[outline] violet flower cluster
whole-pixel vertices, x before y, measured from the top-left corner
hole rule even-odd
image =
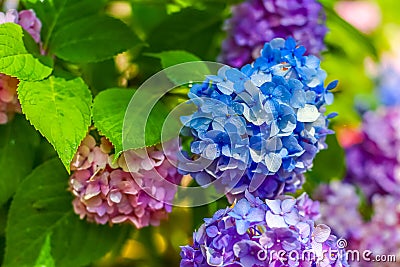
[[[397,261],[400,256],[400,202],[398,197],[394,195],[383,195],[376,193],[371,197],[373,214],[370,220],[364,221],[359,211],[359,197],[354,186],[350,184],[341,182],[334,182],[329,185],[323,185],[317,191],[317,197],[321,200],[320,204],[321,212],[321,221],[329,223],[332,228],[334,233],[347,241],[348,249],[360,251],[361,252],[371,250],[370,261],[363,259],[360,261],[351,262],[351,266],[358,267],[397,266],[399,262],[374,262],[374,257],[378,255],[397,255]]]
[[[18,100],[17,93],[18,80],[16,78],[0,73],[0,124],[6,124],[12,118],[15,113],[21,113],[21,109],[20,104]],[[7,23],[16,23],[20,25],[32,36],[34,40],[38,43],[40,42],[40,38],[41,22],[36,16],[33,10],[24,10],[19,12],[19,13],[15,10],[10,10],[6,13],[0,12],[0,24]]]
[[[389,194],[393,194],[400,198],[400,107],[392,106],[394,107],[382,107],[375,111],[370,111],[364,114],[361,132],[362,130],[363,141],[346,149],[346,158],[348,169],[346,180],[361,187],[369,199],[371,198],[374,193]]]
[[[320,67],[320,60],[314,56],[305,56],[305,47],[296,45],[292,37],[286,40],[277,38],[265,44],[261,56],[250,65],[246,65],[240,70],[226,66],[221,68],[216,76],[210,76],[201,84],[194,85],[188,93],[192,103],[197,106],[197,111],[190,116],[182,117],[182,121],[186,127],[183,132],[194,137],[191,147],[191,152],[196,160],[187,164],[181,161],[179,168],[185,173],[189,173],[201,186],[208,186],[212,181],[215,187],[227,195],[230,200],[242,197],[246,190],[262,199],[274,197],[284,192],[295,192],[302,184],[304,179],[302,174],[312,167],[314,156],[322,149],[326,147],[325,137],[333,131],[328,129],[328,119],[335,115],[324,116],[326,104],[332,103],[333,95],[330,91],[336,86],[337,80],[324,87],[326,73]],[[204,163],[208,165],[196,166]]]
[[[310,54],[318,55],[325,48],[324,43],[324,38],[327,31],[325,24],[325,15],[321,4],[314,0],[302,0],[298,1],[290,0],[249,0],[232,8],[232,17],[226,21],[224,27],[227,32],[227,37],[222,46],[222,51],[220,57],[221,62],[234,67],[240,67],[251,62],[258,57],[265,42],[270,41],[275,38],[285,38],[292,37],[299,42],[299,44],[305,46]]]
[[[212,218],[205,218],[205,222],[193,236],[193,245],[181,247],[181,267],[196,267],[219,266],[239,267],[296,266],[333,266],[337,267],[348,266],[344,256],[344,251],[336,246],[337,238],[331,234],[330,228],[325,224],[315,225],[314,221],[319,207],[304,194],[297,199],[287,196],[281,196],[274,200],[268,200],[264,202],[248,193],[246,197],[240,200],[232,207],[217,211]]]
[[[321,219],[318,221],[326,223],[331,226],[337,236],[348,238],[358,237],[360,235],[360,231],[363,221],[359,211],[360,199],[356,192],[356,188],[351,184],[335,181],[328,184],[321,185],[315,192],[315,199],[321,200],[320,207]]]
[[[86,217],[88,221],[100,224],[114,224],[126,222],[134,224],[138,229],[149,225],[158,226],[161,219],[166,219],[172,208],[172,204],[176,191],[176,185],[180,183],[182,178],[174,165],[176,161],[176,155],[179,150],[175,142],[171,141],[164,144],[162,149],[160,145],[137,150],[130,150],[124,153],[114,163],[114,157],[111,153],[113,148],[111,143],[102,136],[100,144],[96,144],[96,140],[89,134],[83,141],[71,165],[72,174],[70,178],[70,189],[75,196],[73,202],[74,210],[82,219]]]

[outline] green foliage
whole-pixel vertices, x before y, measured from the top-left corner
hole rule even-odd
[[[17,191],[10,209],[7,228],[6,251],[4,267],[27,267],[33,266],[40,260],[45,260],[44,255],[51,254],[56,266],[84,266],[97,259],[109,251],[113,250],[116,241],[120,235],[124,236],[126,232],[124,228],[101,226],[90,224],[80,220],[74,213],[71,206],[72,196],[66,189],[68,176],[59,159],[53,159],[43,164],[37,168],[26,178]],[[48,251],[47,239],[50,239],[51,251]]]
[[[39,137],[35,130],[26,120],[23,116],[17,115],[13,120],[6,125],[0,125],[0,166],[1,170],[0,183],[0,206],[2,206],[15,192],[19,184],[31,171],[34,163],[35,149],[39,143]]]
[[[137,107],[130,106],[131,99],[136,91],[130,90],[113,88],[103,91],[96,96],[93,106],[93,118],[94,124],[98,130],[108,138],[112,142],[115,147],[116,156],[125,150],[142,148],[145,146],[151,146],[161,142],[161,138],[162,126],[169,112],[169,111],[160,101],[155,105],[153,109],[149,110],[136,111]],[[129,137],[127,141],[123,142],[123,137]],[[145,114],[148,114],[148,118],[146,118]],[[134,114],[131,110],[135,110]]]
[[[0,24],[0,64],[0,72],[23,80],[34,81],[43,79],[49,76],[52,72],[52,68],[42,64],[39,59],[36,58],[25,49],[23,38],[23,33],[22,29],[19,25],[11,23]]]
[[[165,69],[166,74],[171,81],[176,85],[187,84],[189,80],[197,82],[201,82],[205,79],[205,75],[209,75],[210,72],[206,64],[201,62],[200,63],[201,59],[194,55],[188,52],[184,51],[167,51],[159,53],[150,53],[147,55],[158,58],[161,60],[162,67]],[[182,65],[182,67],[169,69],[167,68],[180,64],[187,62],[199,62],[194,65]]]
[[[115,88],[106,90],[98,94],[94,100],[92,114],[93,112],[93,119],[95,127],[104,135],[111,141],[115,148],[115,153],[116,155],[120,154],[123,150],[122,139],[122,135],[123,123],[126,110],[131,99],[134,93],[134,90],[120,89]]]
[[[39,256],[36,262],[34,267],[55,267],[54,259],[52,258],[51,251],[51,236],[52,235],[48,234],[45,239],[45,241],[40,251]]]
[[[92,98],[87,86],[81,78],[77,78],[69,80],[52,76],[45,80],[34,82],[20,82],[18,90],[18,94],[22,107],[23,112],[27,118],[55,148],[65,167],[69,172],[69,165],[80,143],[85,136],[91,123],[91,108]]]
[[[56,32],[52,39],[50,51],[55,53],[59,57],[67,61],[83,63],[101,61],[107,59],[136,45],[141,43],[138,37],[131,31],[129,27],[119,20],[103,15],[95,15],[88,17],[82,18],[63,27]]]
[[[41,36],[44,43],[44,48],[47,49],[53,35],[58,32],[61,28],[82,18],[97,14],[104,8],[106,1],[102,0],[93,1],[91,0],[82,0],[78,1],[74,0],[51,0],[47,1],[35,0],[23,0],[24,7],[33,9],[41,21],[43,26],[42,27]]]
[[[217,55],[219,50],[217,42],[219,41],[219,35],[222,31],[222,24],[224,17],[224,13],[225,5],[220,3],[211,4],[206,10],[200,10],[193,8],[187,8],[177,13],[174,13],[169,16],[153,30],[147,40],[146,40],[149,45],[149,52],[160,52],[168,50],[184,50],[195,54],[205,60],[210,60],[214,61]]]

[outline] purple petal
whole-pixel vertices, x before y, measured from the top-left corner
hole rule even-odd
[[[263,221],[265,217],[265,213],[262,209],[256,208],[252,208],[249,213],[247,217],[249,222],[259,222]]]
[[[269,199],[265,200],[265,201],[267,205],[274,214],[280,214],[282,212],[281,207],[281,201],[279,200],[267,200]]]
[[[281,204],[281,208],[283,213],[288,213],[292,210],[296,203],[296,200],[294,199],[284,199]]]
[[[241,235],[245,234],[248,229],[250,225],[250,222],[249,222],[245,220],[236,220],[236,226],[237,232],[240,236]]]
[[[271,211],[267,211],[266,216],[266,221],[267,225],[271,228],[284,228],[288,227],[288,226],[282,216],[278,215],[274,215]]]
[[[325,242],[329,237],[331,233],[331,231],[330,227],[324,224],[318,224],[320,225],[316,226],[313,233],[314,239],[316,242],[321,243]]]
[[[285,222],[289,225],[295,225],[299,222],[300,218],[298,214],[297,210],[293,210],[290,212],[285,214],[284,217]]]
[[[218,235],[218,229],[217,227],[213,225],[214,226],[207,227],[206,230],[207,234],[209,237],[213,238]]]

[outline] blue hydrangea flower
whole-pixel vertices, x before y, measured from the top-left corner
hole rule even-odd
[[[282,196],[275,200],[262,201],[258,198],[246,192],[246,197],[242,199],[232,207],[217,211],[212,218],[204,219],[205,222],[193,236],[193,245],[181,247],[181,267],[207,267],[211,266],[252,267],[282,267],[287,266],[340,267],[349,266],[345,258],[345,251],[336,246],[336,237],[332,235],[329,226],[322,224],[316,225],[307,212],[301,212],[317,206],[314,202],[304,195],[297,199]],[[285,223],[271,227],[271,221],[276,219],[268,216],[270,212],[284,217],[295,213],[297,218],[289,223]],[[319,211],[313,210],[312,215]]]
[[[201,186],[206,186],[213,182],[217,189],[227,195],[230,201],[241,198],[246,190],[262,198],[272,198],[284,192],[293,192],[302,185],[304,172],[311,168],[314,157],[319,150],[326,147],[325,142],[326,135],[332,133],[328,128],[328,121],[331,115],[324,116],[325,105],[332,102],[332,89],[337,85],[336,81],[324,86],[326,74],[320,67],[320,60],[314,56],[306,56],[304,47],[298,46],[292,38],[286,40],[277,38],[265,44],[260,57],[251,64],[245,66],[239,70],[225,66],[220,69],[217,75],[210,76],[201,84],[194,84],[188,95],[191,101],[198,108],[194,114],[182,118],[186,133],[194,138],[190,151],[195,159],[202,158],[208,165],[195,169],[181,162],[179,167],[183,173],[190,174]]]

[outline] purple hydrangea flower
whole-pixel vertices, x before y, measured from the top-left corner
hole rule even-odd
[[[350,184],[336,181],[331,183],[328,185],[321,185],[317,190],[315,194],[317,199],[320,200],[320,211],[321,215],[320,222],[324,222],[331,226],[337,236],[348,238],[354,237],[360,235],[360,230],[363,224],[363,221],[358,209],[360,204],[359,198],[356,192],[356,188]]]
[[[242,197],[246,190],[253,194],[262,198],[272,198],[284,192],[294,192],[302,185],[304,172],[311,168],[315,154],[324,148],[326,135],[333,133],[328,128],[328,121],[331,116],[324,116],[325,105],[331,103],[333,96],[330,91],[337,85],[336,81],[324,86],[326,74],[320,67],[320,60],[313,56],[304,56],[305,48],[297,45],[294,40],[290,39],[275,39],[265,45],[261,55],[254,63],[245,66],[240,70],[225,66],[220,69],[217,75],[209,76],[204,83],[194,85],[188,94],[193,104],[197,106],[197,111],[193,114],[182,118],[185,127],[184,131],[195,139],[191,145],[191,152],[196,160],[187,164],[187,159],[182,159],[179,166],[183,173],[190,174],[201,186],[208,186],[211,182],[220,191],[226,194],[231,202]]]
[[[397,261],[393,263],[387,262],[388,266],[398,266],[399,262],[400,248],[400,202],[398,197],[387,195],[384,196],[380,195],[374,195],[372,202],[374,213],[370,221],[365,223],[361,229],[361,234],[357,239],[350,240],[351,244],[357,244],[356,246],[352,246],[362,251],[368,250],[372,252],[371,259],[372,259],[377,255],[397,255]],[[371,262],[361,264],[357,266],[373,267],[384,266],[383,264],[378,264],[371,261]]]
[[[0,12],[0,24],[7,23],[14,23],[18,24],[30,34],[35,41],[36,43],[40,43],[40,33],[42,25],[41,22],[36,16],[35,12],[32,10],[23,10],[19,12],[13,9],[9,9],[6,13]]]
[[[250,194],[245,194],[251,199],[243,198],[233,207],[217,211],[212,219],[205,219],[205,222],[193,236],[193,246],[181,246],[181,267],[235,266],[247,267],[288,266],[292,267],[299,266],[326,266],[348,266],[344,256],[344,251],[336,246],[336,237],[332,235],[329,227],[323,224],[315,226],[313,221],[301,214],[297,203],[304,200],[281,196],[275,200],[270,200],[265,203]],[[295,214],[296,218],[288,223],[283,220],[293,216],[288,214]],[[275,224],[271,227],[271,221],[282,221],[279,225]],[[335,256],[329,256],[331,252],[336,252]],[[253,219],[249,220],[252,213]],[[276,220],[276,216],[281,217]],[[310,255],[304,257],[301,255]],[[270,213],[274,215],[266,215]]]
[[[220,57],[221,62],[234,67],[240,67],[251,62],[258,57],[265,42],[268,42],[275,38],[285,38],[292,37],[299,42],[299,44],[305,46],[310,54],[319,55],[321,51],[325,48],[323,40],[327,31],[325,24],[325,16],[321,4],[314,0],[303,0],[299,1],[289,0],[249,0],[232,8],[232,17],[226,21],[224,27],[227,32],[227,37],[222,46],[222,51]]]
[[[113,162],[114,155],[109,155],[113,147],[103,136],[100,145],[97,145],[95,139],[89,134],[83,141],[71,165],[72,174],[70,178],[70,189],[75,196],[73,203],[74,209],[81,219],[86,217],[88,221],[95,222],[99,224],[113,224],[125,222],[129,222],[140,228],[150,225],[159,225],[161,219],[165,219],[171,210],[171,204],[177,191],[175,185],[180,183],[182,177],[170,161],[176,162],[174,155],[179,151],[174,142],[166,143],[163,151],[159,145],[145,149],[135,150],[124,152],[117,162]]]
[[[347,183],[339,182],[334,182],[329,185],[323,185],[317,190],[317,194],[320,199],[321,215],[321,221],[327,222],[332,228],[334,233],[347,241],[348,249],[360,251],[361,253],[365,251],[370,251],[369,260],[361,257],[361,261],[352,261],[350,266],[361,267],[375,267],[382,266],[393,267],[398,265],[398,258],[396,262],[374,262],[374,257],[378,255],[400,255],[400,202],[398,196],[394,195],[382,195],[375,193],[371,198],[373,212],[372,217],[369,221],[363,221],[360,213],[358,209],[359,203],[359,199],[354,186]]]
[[[348,171],[346,180],[354,183],[361,187],[366,195],[370,199],[374,193],[383,193],[394,194],[400,197],[400,159],[398,151],[400,151],[400,108],[395,106],[393,107],[383,107],[375,111],[370,111],[364,114],[361,131],[363,136],[362,142],[354,145],[346,149],[346,158]]]

